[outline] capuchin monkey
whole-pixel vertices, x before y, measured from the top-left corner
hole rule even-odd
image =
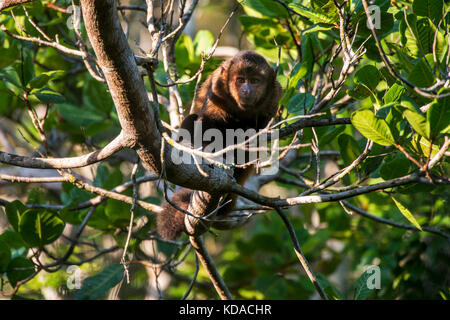
[[[226,129],[241,129],[245,131],[249,129],[259,130],[265,128],[276,113],[281,95],[281,87],[276,78],[276,72],[261,55],[251,51],[243,51],[221,64],[205,81],[198,91],[191,114],[186,117],[181,125],[181,129],[187,130],[190,134],[191,139],[190,144],[194,146],[194,132],[196,122],[201,122],[202,133],[209,129],[218,129],[222,134],[224,147],[231,145],[226,141]],[[185,229],[184,219],[185,214],[175,208],[166,201],[162,206],[164,210],[157,217],[157,232],[162,238],[170,240],[178,238]],[[193,190],[182,188],[172,194],[171,201],[183,210],[187,211]],[[234,177],[239,184],[243,185],[254,170],[254,166],[250,165],[244,168],[238,167],[234,168]],[[233,210],[237,195],[228,195],[226,199],[227,204],[217,211],[218,216],[225,214]],[[205,142],[201,146],[206,147]]]

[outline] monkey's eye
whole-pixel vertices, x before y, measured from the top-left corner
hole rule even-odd
[[[261,81],[257,78],[252,78],[250,81],[251,84],[256,84],[260,82]]]
[[[245,79],[243,77],[239,77],[236,79],[237,83],[241,84],[245,82]]]

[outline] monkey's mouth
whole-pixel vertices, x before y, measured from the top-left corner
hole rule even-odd
[[[253,107],[255,104],[255,99],[252,97],[241,97],[239,103],[240,101],[239,106],[243,109],[245,109]]]

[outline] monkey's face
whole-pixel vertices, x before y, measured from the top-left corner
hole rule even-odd
[[[248,66],[244,67],[240,66],[236,66],[236,68],[232,68],[229,80],[229,84],[230,92],[239,107],[244,110],[256,107],[258,102],[265,94],[267,83],[267,76],[265,73],[254,66]]]

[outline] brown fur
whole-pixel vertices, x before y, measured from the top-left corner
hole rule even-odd
[[[184,229],[184,213],[176,209],[171,205],[167,202],[163,203],[164,213],[157,215],[157,229],[158,233],[162,238],[172,240],[178,238],[181,234]],[[186,188],[182,188],[175,191],[171,199],[171,201],[184,210],[187,210],[191,198],[192,190]],[[179,227],[183,225],[183,228]]]
[[[252,128],[257,130],[264,128],[276,113],[278,108],[278,102],[281,96],[281,87],[276,78],[276,74],[263,57],[251,51],[245,51],[224,62],[208,77],[199,90],[191,113],[182,123],[181,127],[190,131],[193,140],[194,121],[202,121],[202,132],[212,128],[219,129],[225,137],[225,129],[241,129],[246,130]],[[168,202],[163,204],[164,212],[158,215],[157,229],[160,236],[167,239],[174,239],[179,236],[184,229],[184,214],[174,209]],[[183,209],[187,209],[192,191],[184,188],[176,191],[171,200]],[[246,168],[235,168],[234,178],[242,186],[255,169],[251,166]],[[236,195],[230,195],[226,198],[231,202],[219,210],[218,215],[231,211],[235,205]]]

